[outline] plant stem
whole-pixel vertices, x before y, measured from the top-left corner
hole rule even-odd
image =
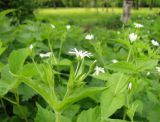
[[[59,53],[58,57],[58,61],[60,61],[61,54],[62,52],[63,40],[61,40],[60,45]]]
[[[49,48],[52,53],[53,58],[55,63],[57,64],[57,62],[54,54],[53,51],[50,40],[49,36],[48,38],[48,44]]]
[[[56,116],[56,121],[54,122],[61,122],[61,113],[59,112],[55,112]]]
[[[115,91],[115,95],[116,95],[119,84],[121,81],[123,77],[124,73],[122,73],[117,84]],[[126,62],[127,61],[128,62],[130,58],[132,50],[133,44],[130,49],[128,54]]]
[[[75,74],[75,77],[77,73],[80,65],[79,59],[78,62],[75,72],[74,76]]]
[[[27,117],[26,118],[25,114],[22,109],[19,103],[19,95],[15,93],[16,103],[17,106],[21,114],[23,115],[25,122],[28,122]]]
[[[3,99],[4,99],[11,103],[16,105],[17,103],[15,101],[8,99],[10,98],[3,97]]]
[[[1,100],[2,106],[6,115],[8,116],[6,108],[4,103],[1,97]]]
[[[130,58],[133,46],[133,44],[130,48],[128,56],[126,61],[128,62]]]

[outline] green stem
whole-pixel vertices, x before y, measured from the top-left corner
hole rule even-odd
[[[16,105],[17,103],[15,101],[8,99],[10,98],[3,97],[4,100],[6,100],[11,103]]]
[[[60,45],[59,53],[58,57],[58,61],[60,61],[61,54],[62,52],[63,40],[61,40]]]
[[[32,59],[34,66],[35,64],[36,69],[38,72],[41,78],[42,78],[42,74],[39,69],[33,57]]]
[[[75,74],[75,77],[77,73],[80,65],[79,59],[78,62],[75,72],[74,76]]]
[[[59,112],[55,112],[56,116],[56,121],[54,122],[61,122],[61,113]]]
[[[2,106],[6,115],[8,116],[6,108],[4,103],[1,97],[1,100]]]
[[[128,56],[126,61],[128,62],[130,58],[133,46],[133,44],[130,48]]]
[[[50,40],[49,36],[48,39],[48,44],[49,48],[52,53],[53,58],[55,63],[57,64],[57,62],[55,56],[53,52],[52,46]]]
[[[124,73],[122,73],[117,84],[115,91],[115,96],[117,92],[117,90],[121,81],[123,77]],[[126,62],[127,61],[128,62],[130,58],[132,50],[133,44],[130,49],[128,54]]]
[[[22,109],[19,103],[19,95],[15,93],[16,103],[17,106],[20,112],[24,118],[25,122],[28,122],[27,117],[26,118],[25,114]]]

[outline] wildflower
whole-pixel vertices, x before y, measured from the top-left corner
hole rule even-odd
[[[118,31],[117,33],[119,36],[120,32],[120,31]]]
[[[159,46],[159,43],[157,41],[153,40],[151,40],[152,45],[157,46]]]
[[[156,67],[156,69],[160,74],[160,67]]]
[[[119,61],[115,59],[114,60],[113,58],[112,63],[117,63]]]
[[[86,51],[79,50],[79,52],[76,48],[72,48],[74,49],[70,49],[72,50],[68,52],[71,54],[76,55],[76,57],[82,59],[86,57],[91,58],[89,57],[93,56],[90,52]]]
[[[149,76],[150,75],[150,71],[149,73],[148,71],[146,75]]]
[[[94,35],[90,34],[89,34],[85,36],[85,39],[90,40],[94,39]]]
[[[32,43],[29,47],[29,48],[32,52],[33,47]]]
[[[55,26],[56,25],[51,24],[50,23],[51,28],[53,28],[54,30]]]
[[[135,27],[136,28],[140,28],[145,27],[143,25],[138,23],[134,23]]]
[[[128,89],[131,90],[132,89],[132,85],[131,81],[128,85]]]
[[[41,58],[50,57],[52,53],[53,52],[48,52],[44,54],[42,53],[39,54]]]
[[[136,41],[137,37],[137,34],[133,33],[132,33],[130,34],[129,35],[129,39],[131,42],[131,43]]]
[[[68,30],[72,27],[70,25],[66,25],[67,30]]]
[[[100,71],[101,73],[105,73],[105,72],[104,68],[96,66],[94,70],[95,70],[95,71],[93,75],[97,75],[95,76],[99,75]]]

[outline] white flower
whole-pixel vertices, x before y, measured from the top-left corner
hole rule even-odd
[[[149,76],[150,75],[150,71],[149,73],[148,71],[146,75]]]
[[[95,70],[95,71],[93,75],[97,75],[95,76],[99,75],[100,71],[101,73],[105,73],[105,72],[104,68],[96,66],[94,70]]]
[[[90,34],[89,34],[85,36],[85,39],[90,40],[94,39],[94,35]]]
[[[50,57],[52,53],[53,52],[46,52],[48,53],[43,54],[45,53],[41,53],[39,54],[41,58]]]
[[[130,34],[129,35],[129,39],[131,42],[131,43],[136,41],[137,37],[137,34],[133,33],[132,33]]]
[[[29,47],[29,48],[32,52],[33,47],[32,43]]]
[[[68,30],[72,27],[70,25],[66,25],[66,27]]]
[[[118,31],[117,34],[120,34],[120,31]]]
[[[55,26],[56,25],[51,24],[50,23],[51,28],[53,28],[54,30]]]
[[[145,27],[143,25],[138,23],[134,23],[135,27],[136,28],[140,28]]]
[[[159,43],[157,41],[153,40],[151,40],[152,45],[157,46],[159,46]]]
[[[132,89],[132,85],[131,81],[128,85],[128,89],[131,90]]]
[[[115,59],[114,60],[113,58],[112,63],[117,63],[119,61]]]
[[[159,73],[160,71],[160,67],[156,67],[156,69]]]
[[[68,52],[71,54],[76,55],[77,58],[81,58],[82,59],[86,57],[91,58],[89,57],[93,56],[90,52],[86,51],[79,50],[79,52],[76,48],[72,48],[74,49],[70,49],[72,50]]]

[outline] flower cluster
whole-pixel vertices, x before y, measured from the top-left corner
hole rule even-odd
[[[78,58],[83,59],[86,57],[91,58],[89,57],[93,56],[90,52],[86,51],[78,50],[75,48],[73,48],[73,50],[72,48],[70,52],[69,50],[69,53],[74,55]]]
[[[151,40],[152,45],[157,46],[158,48],[159,44],[157,41],[153,40]]]
[[[157,72],[159,72],[160,74],[160,67],[156,67]]]
[[[143,28],[144,26],[143,25],[138,23],[134,23],[136,29],[137,28]]]
[[[129,39],[131,42],[131,43],[135,42],[137,38],[137,34],[133,33],[132,33],[130,34],[129,35]]]
[[[54,30],[55,26],[56,25],[51,24],[50,23],[51,28],[53,28]]]
[[[86,35],[85,38],[86,40],[90,40],[94,39],[94,35],[90,34]]]
[[[46,53],[41,53],[38,55],[42,58],[46,58],[51,56],[52,52],[48,52]]]
[[[66,25],[66,29],[68,30],[72,27],[70,25]]]

